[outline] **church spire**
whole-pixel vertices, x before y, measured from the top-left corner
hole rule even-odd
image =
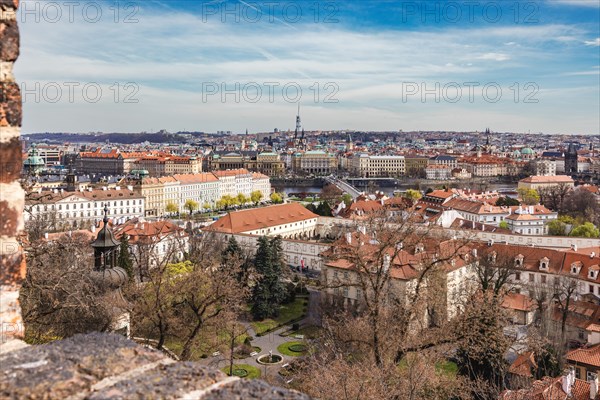
[[[295,139],[297,139],[300,132],[301,126],[300,107],[300,103],[298,103],[298,110],[296,118],[295,137]]]

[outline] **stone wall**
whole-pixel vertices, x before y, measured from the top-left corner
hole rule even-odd
[[[19,55],[19,31],[15,14],[20,0],[0,0],[0,344],[14,337],[22,336],[22,324],[18,302],[19,287],[25,273],[25,265],[22,253],[18,245],[17,238],[23,227],[22,213],[24,204],[24,192],[18,180],[21,171],[22,157],[20,138],[20,131],[22,116],[20,89],[13,76],[13,65]]]
[[[68,339],[37,346],[31,346],[8,352],[0,353],[0,397],[9,399],[164,399],[215,400],[219,399],[270,400],[310,400],[309,396],[290,390],[271,386],[261,380],[246,380],[228,376],[221,372],[193,362],[176,362],[155,349],[145,348],[118,335],[94,333],[85,335],[76,335]]]

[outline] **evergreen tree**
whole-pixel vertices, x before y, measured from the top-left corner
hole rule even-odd
[[[313,205],[315,204],[310,203],[305,206],[309,211],[310,211],[314,213],[317,213],[317,208]]]
[[[331,208],[327,202],[323,201],[324,202],[320,202],[316,210],[316,213],[321,216],[331,217],[332,215]]]
[[[255,267],[259,277],[253,289],[252,301],[253,299],[252,311],[254,318],[258,320],[277,316],[281,302],[285,299],[286,291],[284,284],[280,280],[284,264],[283,257],[282,238],[276,237],[270,240],[264,236],[258,239],[258,248],[255,259]]]
[[[133,278],[133,264],[129,250],[129,236],[125,233],[121,241],[120,249],[118,259],[118,266],[125,270],[129,276],[129,280]]]
[[[224,262],[228,259],[234,256],[238,256],[241,255],[241,248],[238,243],[234,236],[230,236],[227,247],[223,250],[222,257],[222,258]]]
[[[231,236],[228,242],[227,246],[223,251],[221,257],[222,259],[221,264],[226,267],[236,266],[238,265],[240,266],[239,271],[237,274],[237,281],[245,286],[248,282],[249,274],[249,263],[243,259],[243,254],[242,250],[234,236]]]

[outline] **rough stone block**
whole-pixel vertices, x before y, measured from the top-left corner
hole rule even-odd
[[[20,89],[17,83],[13,82],[0,82],[0,127],[7,126],[20,127],[22,120],[22,109]]]
[[[20,41],[19,30],[16,20],[5,20],[0,23],[0,60],[5,61],[15,61],[19,55],[19,45]]]
[[[257,400],[310,400],[310,397],[301,393],[271,386],[263,381],[257,380],[247,381],[249,380],[240,380],[219,389],[219,390],[211,392],[204,396],[201,400],[218,400],[222,399]]]
[[[0,285],[7,287],[18,287],[25,276],[26,271],[25,264],[25,260],[20,249],[15,241],[5,240],[0,240],[0,246],[2,246],[2,253],[0,256]]]
[[[3,6],[9,8],[14,8],[14,9],[18,8],[19,2],[19,0],[0,0],[0,6]]]
[[[0,183],[9,183],[18,179],[22,170],[23,160],[21,149],[21,143],[19,139],[15,137],[6,142],[0,142]],[[3,199],[2,193],[0,193],[0,200]],[[0,227],[0,233],[2,230],[1,225]]]
[[[76,335],[69,339],[38,346],[33,346],[20,350],[0,355],[0,392],[4,398],[19,399],[55,399],[64,398],[90,390],[92,385],[109,376],[120,374],[143,365],[155,362],[165,357],[159,352],[144,348],[118,335],[93,333],[86,335]]]

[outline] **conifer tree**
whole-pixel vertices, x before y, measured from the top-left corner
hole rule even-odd
[[[260,320],[265,318],[274,317],[278,315],[280,303],[285,299],[286,291],[285,287],[280,279],[284,263],[283,260],[283,254],[282,241],[280,237],[275,237],[270,240],[264,236],[258,239],[258,248],[255,259],[255,267],[258,274],[258,278],[253,290],[252,301],[253,299],[252,312],[255,319]]]
[[[125,270],[128,274],[130,281],[133,277],[133,264],[129,250],[129,236],[125,233],[121,241],[120,249],[118,259],[118,266]]]

